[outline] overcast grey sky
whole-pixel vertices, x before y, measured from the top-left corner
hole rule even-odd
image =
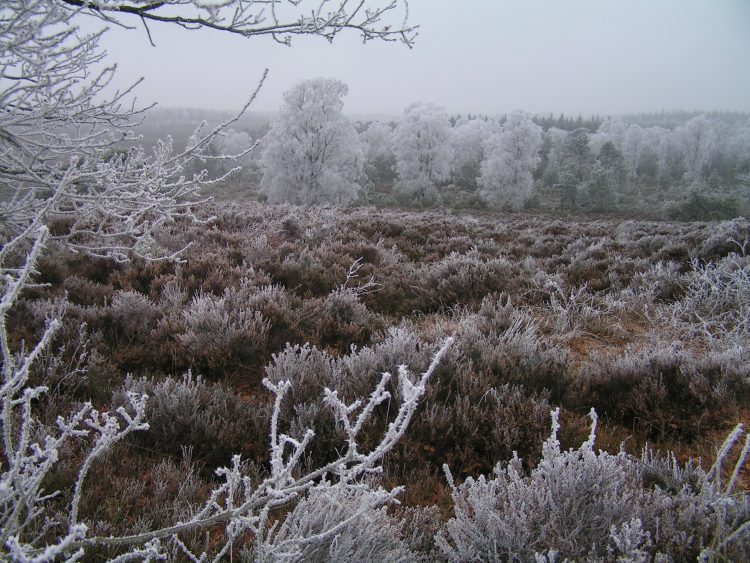
[[[494,114],[520,109],[532,112],[616,114],[667,109],[732,110],[750,111],[750,0],[410,0],[411,22],[421,27],[413,50],[398,44],[362,43],[355,35],[341,36],[331,44],[320,38],[294,38],[291,49],[266,38],[243,39],[212,31],[187,32],[167,26],[150,26],[157,48],[149,46],[142,28],[134,31],[111,30],[103,43],[119,66],[120,85],[144,75],[147,80],[137,89],[141,102],[157,102],[162,106],[182,106],[227,109],[239,108],[267,66],[271,71],[254,109],[273,112],[281,105],[281,94],[300,79],[321,76],[335,77],[350,85],[345,107],[346,113],[399,114],[411,101],[431,101],[446,107],[449,111]]]

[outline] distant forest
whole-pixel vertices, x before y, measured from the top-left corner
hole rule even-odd
[[[260,158],[273,117],[272,113],[252,113],[241,117],[211,149],[214,154],[239,152],[259,141],[254,151],[242,159],[243,170],[212,190],[211,195],[220,200],[255,200],[276,202],[369,205],[384,207],[423,207],[567,210],[588,213],[612,213],[683,220],[725,219],[747,214],[750,207],[750,114],[733,112],[670,111],[610,117],[592,116],[510,114],[495,116],[464,114],[449,115],[435,105],[430,112],[422,111],[411,128],[428,127],[441,139],[444,173],[422,172],[429,179],[416,189],[404,188],[407,183],[399,177],[399,152],[420,151],[419,147],[400,147],[394,133],[404,117],[386,121],[348,120],[359,136],[358,148],[362,153],[361,174],[345,197],[317,194],[309,201],[298,200],[293,195],[260,189],[264,174],[269,175]],[[232,118],[232,112],[166,108],[153,110],[138,130],[144,147],[154,146],[159,138],[171,135],[177,147],[182,147],[204,119],[209,127]],[[234,164],[221,160],[198,163],[214,174],[228,170]],[[510,154],[507,145],[518,146],[520,138],[528,154]],[[524,188],[523,174],[530,176]]]

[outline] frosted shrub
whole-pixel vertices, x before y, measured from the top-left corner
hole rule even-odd
[[[458,303],[465,304],[474,300],[478,301],[490,293],[504,290],[508,288],[512,272],[512,265],[504,258],[483,259],[477,249],[473,249],[464,254],[453,252],[438,262],[424,265],[412,272],[413,284],[423,291],[425,301],[433,306],[439,305],[448,306]]]
[[[558,424],[555,410],[552,435],[544,444],[541,463],[529,474],[525,476],[518,459],[496,466],[494,478],[469,478],[461,485],[455,485],[446,465],[446,471],[455,505],[455,516],[448,521],[438,537],[438,545],[449,559],[459,561],[529,560],[538,551],[553,549],[564,557],[580,559],[589,554],[592,545],[604,549],[607,543],[610,525],[629,521],[636,513],[627,501],[637,490],[636,475],[627,471],[628,460],[623,456],[597,455],[593,449],[593,436],[577,450],[562,452],[556,436]]]
[[[102,306],[111,301],[113,296],[113,288],[109,285],[95,282],[81,276],[74,274],[65,278],[64,285],[69,300],[73,303],[84,305],[97,305]]]
[[[246,554],[247,559],[266,561],[386,561],[403,562],[420,560],[419,555],[410,549],[404,528],[404,522],[388,514],[388,507],[382,504],[395,502],[386,491],[366,484],[359,487],[345,488],[337,487],[328,481],[324,481],[301,500],[278,528],[271,531],[255,544],[254,551]],[[325,532],[330,529],[332,521],[339,523],[335,534]]]
[[[688,323],[682,326],[687,330],[696,329],[708,337],[721,337],[744,338],[750,331],[750,255],[740,256],[736,254],[731,254],[715,263],[710,262],[704,265],[693,261],[693,271],[687,276],[688,284],[685,297],[673,305],[672,314],[675,322],[682,321]]]
[[[511,297],[505,294],[486,296],[481,302],[475,322],[476,326],[484,332],[488,332],[492,330],[499,331],[507,330],[511,325],[517,316],[518,309],[513,304]]]
[[[162,315],[159,307],[146,296],[138,292],[132,291],[117,291],[114,296],[108,308],[108,312],[127,341],[132,343],[137,338],[144,338]]]
[[[547,287],[549,294],[550,302],[549,306],[554,322],[556,331],[569,336],[574,336],[584,332],[592,331],[600,323],[603,313],[596,303],[594,297],[585,284],[576,290],[565,291],[561,286],[553,282],[548,282]]]
[[[405,328],[392,327],[381,337],[381,341],[372,346],[359,348],[353,345],[347,354],[336,358],[327,352],[309,344],[301,345],[287,345],[284,351],[273,355],[272,361],[266,368],[266,376],[273,382],[289,379],[292,383],[290,391],[291,405],[313,400],[325,386],[335,386],[346,398],[360,396],[375,383],[383,372],[391,372],[406,362],[415,366],[426,366],[429,361],[429,346],[412,331]]]
[[[465,323],[460,329],[457,336],[458,346],[465,356],[474,362],[475,370],[489,372],[493,384],[513,383],[523,385],[530,389],[539,391],[546,389],[553,392],[553,396],[559,396],[559,390],[563,387],[569,361],[569,353],[564,349],[558,347],[540,333],[536,323],[526,314],[517,312],[504,330],[484,332],[470,322]]]
[[[160,304],[168,311],[179,311],[188,299],[188,292],[180,285],[179,281],[175,279],[164,284],[161,289]]]
[[[245,360],[251,361],[261,351],[265,348],[269,325],[260,312],[247,310],[233,307],[230,300],[232,294],[228,291],[221,297],[200,293],[195,296],[183,314],[186,325],[185,332],[176,336],[184,350],[193,358],[204,363],[210,369],[224,369],[233,364]]]
[[[146,412],[150,427],[150,433],[139,435],[134,438],[159,450],[178,455],[183,447],[191,446],[196,459],[211,466],[228,463],[233,453],[249,453],[262,454],[265,448],[266,421],[268,417],[268,408],[252,406],[244,402],[232,391],[219,384],[210,384],[189,372],[178,379],[170,377],[158,382],[143,378],[139,379],[128,378],[123,389],[149,395]],[[120,391],[114,398],[118,401],[124,391]]]
[[[748,539],[750,527],[747,495],[733,496],[734,483],[747,453],[748,440],[727,486],[721,483],[721,463],[742,433],[740,426],[730,436],[718,454],[717,464],[707,473],[689,467],[686,471],[672,459],[655,462],[652,452],[645,451],[641,461],[621,452],[615,455],[594,451],[596,416],[592,411],[592,429],[588,440],[577,450],[561,451],[557,436],[559,411],[553,411],[552,435],[544,442],[540,464],[527,474],[517,458],[496,466],[493,478],[469,478],[460,485],[455,484],[446,465],[445,470],[451,488],[455,514],[437,535],[437,543],[444,556],[452,561],[490,561],[523,560],[554,561],[559,559],[594,560],[621,558],[616,560],[683,560],[700,556],[744,559],[750,546]],[[649,489],[645,475],[665,475]],[[685,483],[685,475],[695,476],[695,489]]]
[[[153,501],[147,505],[150,510],[149,518],[153,526],[166,526],[173,522],[186,520],[190,518],[191,510],[200,500],[205,491],[206,485],[198,475],[193,457],[192,448],[184,447],[178,460],[165,459],[153,466],[151,473]],[[202,535],[196,532],[196,539]]]
[[[337,289],[324,298],[306,303],[303,313],[312,332],[317,335],[319,343],[323,346],[336,346],[340,349],[345,350],[352,344],[361,344],[369,340],[371,333],[383,327],[383,321],[377,314],[373,313],[362,303],[358,294],[354,289]]]
[[[300,432],[313,425],[321,439],[310,445],[310,451],[316,460],[330,458],[342,436],[329,411],[321,406],[318,399],[325,388],[334,388],[343,399],[352,400],[365,395],[379,382],[383,373],[391,373],[407,362],[415,366],[427,366],[430,360],[429,347],[411,332],[404,329],[391,329],[382,342],[371,347],[358,348],[353,345],[348,354],[338,357],[310,345],[289,345],[281,352],[272,356],[272,361],[266,368],[266,376],[273,383],[288,380],[291,384],[288,394],[289,400],[280,407],[283,418],[290,421],[295,436],[301,436]],[[387,391],[398,400],[402,399],[401,390],[398,386],[386,385]],[[364,435],[368,436],[377,429],[377,424],[363,428]],[[385,418],[385,412],[379,410],[372,414],[375,419]]]
[[[243,299],[241,307],[247,310],[259,312],[268,322],[269,326],[268,335],[268,347],[270,351],[282,350],[287,342],[297,342],[303,339],[299,321],[301,300],[281,286],[267,285],[253,290]]]
[[[286,287],[292,288],[300,294],[309,292],[315,295],[321,295],[329,293],[335,289],[346,277],[346,272],[340,252],[325,244],[314,249],[307,247],[288,253],[278,267],[278,276]]]
[[[747,369],[740,359],[747,356],[736,348],[699,354],[677,343],[656,343],[650,346],[630,346],[621,355],[605,357],[594,354],[591,363],[583,367],[578,374],[580,386],[570,387],[570,399],[574,405],[592,404],[613,419],[626,426],[645,430],[649,437],[660,438],[666,435],[693,437],[703,428],[713,428],[748,396]]]
[[[714,223],[707,225],[708,231],[699,247],[696,258],[709,261],[716,261],[730,254],[739,250],[744,254],[747,248],[748,240],[750,240],[750,220],[742,218],[738,218],[716,224]]]
[[[641,300],[645,299],[647,304],[675,301],[684,294],[684,276],[681,272],[679,264],[671,261],[665,262],[661,261],[649,266],[645,271],[635,274],[631,281],[630,288]]]
[[[460,381],[441,384],[440,389],[433,389],[410,434],[437,459],[453,458],[457,460],[455,470],[470,473],[492,469],[489,460],[509,459],[516,450],[525,458],[539,456],[533,449],[548,431],[549,405],[546,394],[537,394],[526,391],[523,387],[507,384],[488,388],[474,383],[471,379],[484,380],[480,375],[462,366],[463,372],[454,376]]]

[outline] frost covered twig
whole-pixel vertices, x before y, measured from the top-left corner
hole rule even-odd
[[[384,374],[381,381],[366,402],[358,400],[348,406],[342,402],[335,391],[326,390],[325,402],[331,406],[337,419],[347,430],[347,447],[340,457],[318,468],[299,475],[298,470],[306,448],[314,437],[314,430],[308,429],[299,441],[279,432],[279,416],[282,401],[291,384],[287,380],[274,385],[267,379],[263,382],[275,396],[270,428],[270,475],[255,487],[243,472],[240,456],[235,456],[230,467],[219,468],[216,473],[224,482],[212,490],[207,501],[198,509],[190,520],[168,527],[130,536],[118,537],[91,537],[75,543],[73,547],[106,546],[139,546],[158,538],[171,538],[176,542],[179,534],[199,529],[206,529],[219,524],[231,532],[225,538],[225,546],[227,550],[235,538],[248,531],[255,536],[254,545],[258,548],[269,545],[279,537],[274,528],[268,525],[271,511],[290,504],[320,489],[332,487],[339,491],[361,488],[360,479],[380,470],[379,463],[403,435],[426,389],[426,384],[454,339],[448,338],[436,353],[428,369],[414,382],[407,368],[401,365],[399,371],[402,399],[397,412],[378,443],[369,453],[359,452],[357,435],[375,407],[390,396],[384,387],[391,374]],[[325,539],[371,508],[394,500],[403,487],[397,487],[389,491],[379,489],[368,491],[371,496],[365,506],[344,520],[328,522],[326,529],[317,533],[316,538],[304,537],[287,538],[279,545],[287,548]],[[361,408],[352,425],[351,416]],[[335,483],[328,480],[331,476],[335,477]]]
[[[169,0],[154,2],[134,0],[123,2],[112,2],[108,0],[63,0],[65,4],[75,9],[85,8],[88,12],[108,22],[127,27],[127,18],[139,18],[144,25],[146,21],[175,24],[187,29],[208,28],[247,37],[267,35],[288,46],[293,35],[319,35],[331,41],[342,31],[351,30],[358,32],[364,41],[372,40],[397,41],[410,46],[416,37],[416,27],[408,24],[409,7],[407,0],[394,0],[382,3],[364,1],[331,3],[326,0],[218,0],[214,1],[198,0]]]
[[[346,280],[339,287],[339,291],[349,290],[354,292],[358,296],[366,295],[378,291],[380,284],[376,282],[374,276],[371,276],[365,283],[352,287],[349,284],[353,282],[359,277],[359,272],[363,266],[362,262],[363,258],[359,257],[351,264],[347,272]]]

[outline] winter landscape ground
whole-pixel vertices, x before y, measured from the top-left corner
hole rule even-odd
[[[51,285],[27,290],[7,315],[11,342],[33,341],[55,310],[66,308],[62,328],[32,370],[30,383],[48,385],[50,394],[35,407],[47,426],[86,400],[103,413],[128,405],[127,393],[149,394],[144,413],[151,429],[127,436],[93,466],[90,487],[80,500],[80,516],[94,535],[129,535],[188,518],[217,480],[214,470],[241,454],[242,473],[255,486],[269,476],[269,428],[275,397],[260,381],[292,381],[278,414],[279,431],[300,442],[309,427],[316,431],[294,473],[301,476],[338,458],[347,442],[347,434],[323,400],[325,388],[336,389],[345,403],[370,395],[384,372],[395,374],[401,364],[422,373],[447,337],[455,339],[434,371],[405,435],[382,460],[383,470],[344,495],[309,497],[290,514],[288,505],[270,518],[286,524],[266,549],[296,533],[318,534],[329,522],[355,514],[376,487],[404,485],[399,507],[375,509],[327,540],[302,548],[299,558],[474,559],[532,558],[538,552],[570,558],[665,557],[683,561],[711,548],[735,560],[745,559],[748,542],[742,533],[720,545],[748,520],[746,469],[731,475],[742,445],[738,442],[721,467],[707,475],[721,442],[737,423],[748,423],[748,221],[741,219],[717,223],[680,223],[580,218],[561,220],[546,214],[463,213],[224,204],[204,210],[209,225],[175,225],[160,232],[157,240],[168,253],[192,243],[180,263],[133,261],[125,265],[59,250],[40,257],[38,282]],[[389,381],[389,398],[375,407],[359,435],[362,452],[374,447],[395,415],[402,390]],[[68,492],[76,474],[64,464],[47,476],[48,486]],[[181,538],[198,551],[212,547],[210,527]],[[595,443],[589,442],[592,407],[598,418]],[[65,494],[50,503],[62,512],[70,498]],[[553,409],[559,442],[549,441]]]

